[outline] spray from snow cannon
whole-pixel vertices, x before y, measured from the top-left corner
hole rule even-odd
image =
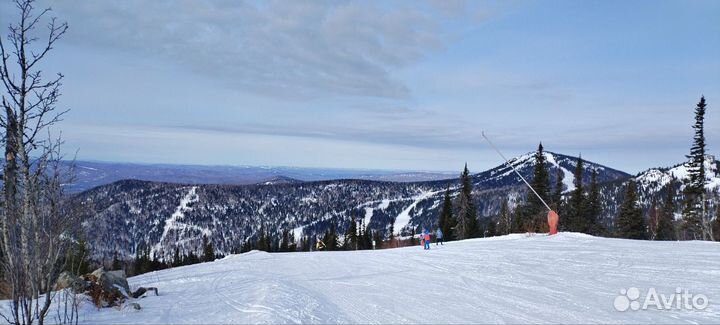
[[[531,185],[527,181],[512,165],[509,161],[492,142],[485,134],[482,130],[481,135],[499,155],[503,158],[505,162],[520,178],[528,187],[538,198],[548,210],[547,220],[549,228],[549,234],[553,235],[557,234],[557,227],[559,219],[559,215],[553,210],[550,207]]]

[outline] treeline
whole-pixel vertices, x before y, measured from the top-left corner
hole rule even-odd
[[[164,260],[157,255],[152,253],[151,248],[143,245],[138,245],[136,252],[136,256],[131,260],[121,259],[116,252],[112,260],[108,261],[97,261],[91,259],[86,242],[82,240],[76,241],[69,249],[63,261],[64,269],[76,275],[83,275],[91,272],[99,267],[103,267],[110,270],[124,270],[129,276],[133,276],[174,267],[190,265],[206,262],[210,262],[225,257],[221,254],[216,254],[212,243],[207,236],[203,236],[202,245],[199,250],[199,255],[192,251],[187,252],[181,251],[176,247],[172,260]]]
[[[608,236],[631,239],[664,240],[717,240],[720,235],[720,208],[716,208],[714,216],[709,213],[710,199],[714,197],[716,201],[720,201],[716,193],[709,193],[706,188],[708,179],[705,174],[706,147],[704,133],[704,119],[706,104],[703,96],[695,109],[695,135],[688,159],[688,175],[681,193],[678,180],[672,179],[661,191],[662,199],[653,198],[648,210],[644,212],[640,205],[638,185],[635,179],[628,180],[624,185],[624,192],[615,200],[623,201],[617,214],[608,226],[600,220],[601,208],[600,193],[597,180],[597,171],[593,169],[589,185],[583,183],[584,163],[581,156],[578,160],[574,173],[574,188],[569,193],[565,193],[562,170],[558,170],[552,187],[541,142],[535,154],[535,167],[531,183],[538,195],[528,192],[526,201],[511,210],[506,199],[502,205],[500,214],[496,219],[498,234],[505,234],[520,232],[547,232],[547,209],[543,201],[560,215],[559,230],[585,233],[598,236]],[[677,207],[674,200],[678,195],[682,196],[681,218],[676,218]],[[444,207],[440,219],[440,226],[451,210]]]

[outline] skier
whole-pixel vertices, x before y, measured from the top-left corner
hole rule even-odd
[[[424,245],[424,249],[427,250],[431,249],[430,248],[431,238],[430,233],[426,230],[428,229],[424,229],[423,232],[422,237]]]
[[[439,242],[440,245],[444,245],[443,240],[443,233],[441,229],[439,227],[436,232],[436,246],[437,246]]]

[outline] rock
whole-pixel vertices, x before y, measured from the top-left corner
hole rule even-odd
[[[103,291],[110,292],[116,290],[120,291],[123,296],[128,297],[130,292],[129,284],[128,284],[126,275],[123,270],[113,271],[105,271],[103,267],[94,271],[91,275],[95,277],[98,283],[103,289]]]
[[[142,297],[146,292],[150,291],[154,291],[156,296],[158,296],[158,289],[154,287],[144,288],[145,287],[141,287],[131,294],[132,298],[136,298],[135,299]]]
[[[78,276],[76,276],[70,272],[64,271],[59,275],[55,285],[55,290],[60,290],[70,288],[75,293],[81,293],[85,291],[87,287],[87,283],[83,279]]]
[[[134,307],[132,308],[136,310],[140,310],[143,308],[137,303],[131,303],[130,306]]]

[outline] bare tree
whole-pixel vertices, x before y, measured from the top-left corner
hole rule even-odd
[[[49,136],[49,127],[58,122],[65,112],[56,109],[63,77],[60,73],[46,81],[38,65],[53,48],[54,44],[64,35],[68,27],[66,23],[58,23],[55,18],[47,18],[50,9],[35,11],[35,0],[13,0],[19,14],[17,23],[9,25],[9,32],[4,39],[0,36],[0,79],[2,83],[0,123],[2,130],[2,144],[5,148],[0,218],[0,235],[2,242],[4,277],[9,287],[11,303],[11,315],[3,315],[10,323],[21,324],[43,323],[48,313],[52,299],[51,291],[60,269],[68,236],[72,236],[70,231],[78,224],[71,219],[76,214],[62,191],[65,168],[61,167],[60,141]],[[47,32],[41,37],[38,31],[47,20]]]

